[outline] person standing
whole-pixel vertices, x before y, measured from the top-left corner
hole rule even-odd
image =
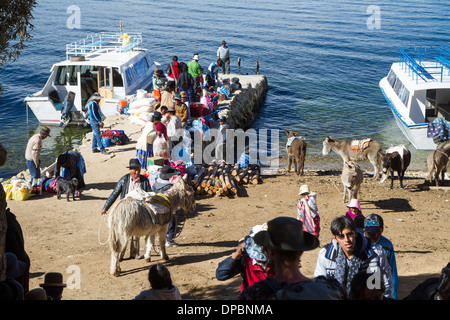
[[[192,94],[194,101],[197,101],[198,89],[200,87],[201,83],[201,78],[203,71],[203,70],[198,61],[199,57],[198,53],[194,53],[193,58],[187,65],[188,69],[188,73],[192,76],[193,80],[193,87],[192,85],[193,94]]]
[[[51,130],[47,127],[42,127],[39,133],[32,136],[29,140],[26,148],[25,157],[27,166],[29,170],[31,176],[31,180],[41,178],[40,163],[41,163],[40,156],[42,149],[42,141],[50,136]]]
[[[99,93],[94,93],[90,100],[91,100],[88,106],[88,115],[93,134],[92,141],[92,152],[97,153],[99,152],[103,154],[108,154],[104,147],[102,143],[102,139],[100,130],[104,125],[100,108],[99,102],[103,98]]]
[[[169,83],[172,82],[173,82],[174,86],[174,88],[176,87],[176,83],[180,73],[180,70],[177,56],[173,56],[172,60],[168,65],[166,71],[168,78]]]
[[[392,276],[393,295],[393,299],[398,300],[398,288],[399,290],[398,275],[394,247],[391,241],[382,235],[384,228],[384,223],[382,217],[376,214],[370,214],[365,218],[364,223],[364,231],[366,237],[372,240],[372,243],[380,245],[387,256],[388,262],[391,268]]]
[[[230,52],[228,47],[225,41],[223,40],[221,44],[221,47],[218,48],[217,53],[217,58],[221,60],[222,62],[221,68],[222,70],[222,74],[230,74]]]
[[[148,121],[145,126],[136,144],[136,156],[139,160],[141,164],[141,169],[147,169],[147,158],[153,157],[153,142],[157,136],[156,131],[156,127],[153,121]]]
[[[166,87],[168,81],[164,74],[162,70],[158,68],[155,68],[152,80],[153,88],[153,94],[154,98],[158,101],[161,101],[161,90]]]
[[[229,129],[229,125],[227,124],[227,120],[225,116],[222,116],[219,120],[219,124],[218,133],[215,151],[215,156],[217,160],[225,160],[226,154],[226,142],[225,144],[227,131]]]
[[[314,276],[334,277],[342,286],[348,295],[350,291],[352,279],[358,272],[366,272],[371,273],[376,280],[384,285],[384,296],[387,298],[392,298],[392,273],[385,253],[380,245],[374,244],[358,232],[354,221],[350,218],[346,216],[339,216],[331,221],[331,232],[333,236],[332,242],[321,248],[318,255]]]
[[[140,174],[141,170],[141,164],[137,158],[132,158],[134,159],[130,159],[128,168],[130,172],[120,178],[101,211],[102,215],[106,214],[109,209],[120,195],[120,199],[124,199],[128,193],[137,189],[140,189],[146,192],[151,192],[151,187],[148,178]],[[130,258],[141,259],[145,256],[139,254],[139,237],[133,236],[130,246]]]
[[[320,233],[320,218],[316,198],[318,193],[311,193],[308,185],[302,185],[299,191],[299,195],[302,197],[298,200],[297,209],[297,219],[302,221],[303,225],[304,231],[311,233],[317,237],[319,237]]]
[[[187,120],[188,120],[188,109],[187,105],[183,102],[182,101],[181,95],[177,95],[173,97],[173,99],[175,102],[175,113],[180,119],[182,128],[185,128]]]
[[[208,83],[208,86],[215,86],[218,80],[218,75],[219,67],[222,67],[223,65],[223,64],[222,60],[218,59],[214,62],[210,64],[210,65],[208,68],[210,80],[211,83]]]
[[[185,63],[181,63],[183,64],[180,64],[180,74],[178,78],[176,89],[177,94],[178,93],[185,92],[187,96],[187,98],[190,103],[194,102],[193,97],[193,90],[194,80],[192,76],[188,71],[188,67]]]

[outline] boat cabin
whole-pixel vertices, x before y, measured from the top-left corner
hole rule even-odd
[[[100,103],[103,114],[107,116],[116,112],[118,101],[129,95],[135,94],[138,89],[147,89],[151,87],[153,72],[155,64],[145,49],[139,48],[142,41],[142,34],[118,34],[100,33],[70,44],[66,45],[66,60],[52,65],[51,74],[45,86],[41,91],[29,96],[25,100],[40,122],[49,123],[59,123],[61,119],[61,112],[64,100],[70,91],[75,94],[72,110],[72,122],[84,122],[84,114],[89,98],[97,91],[103,98]]]

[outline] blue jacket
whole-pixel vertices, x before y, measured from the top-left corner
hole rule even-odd
[[[379,240],[376,244],[380,245],[385,253],[387,257],[388,262],[391,268],[392,278],[392,280],[393,298],[397,300],[398,298],[398,290],[399,288],[398,277],[394,248],[392,242],[382,235]]]
[[[88,113],[91,123],[94,122],[98,123],[102,122],[101,112],[100,111],[100,107],[96,101],[94,100],[90,102],[88,106]]]

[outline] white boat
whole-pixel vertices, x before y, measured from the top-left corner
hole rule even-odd
[[[100,103],[102,113],[106,116],[116,113],[119,101],[127,96],[136,94],[137,90],[148,90],[152,85],[153,70],[160,65],[153,61],[146,49],[141,48],[142,40],[142,33],[101,33],[89,35],[84,39],[66,45],[66,60],[54,64],[50,70],[51,74],[42,90],[27,96],[24,100],[41,124],[56,125],[61,123],[62,108],[65,97],[72,91],[75,95],[70,113],[71,124],[84,124],[86,104],[93,93],[98,92],[103,98]]]
[[[400,50],[400,61],[392,64],[389,74],[380,81],[379,86],[391,109],[397,124],[403,133],[417,150],[435,150],[438,140],[427,136],[428,127],[441,118],[445,122],[450,120],[450,48],[443,46],[403,46]]]

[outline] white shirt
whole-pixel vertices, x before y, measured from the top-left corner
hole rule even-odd
[[[178,116],[174,115],[173,114],[168,124],[167,125],[167,134],[169,138],[178,134],[182,134],[181,133],[177,133],[177,130],[183,128],[182,125],[181,120]]]

